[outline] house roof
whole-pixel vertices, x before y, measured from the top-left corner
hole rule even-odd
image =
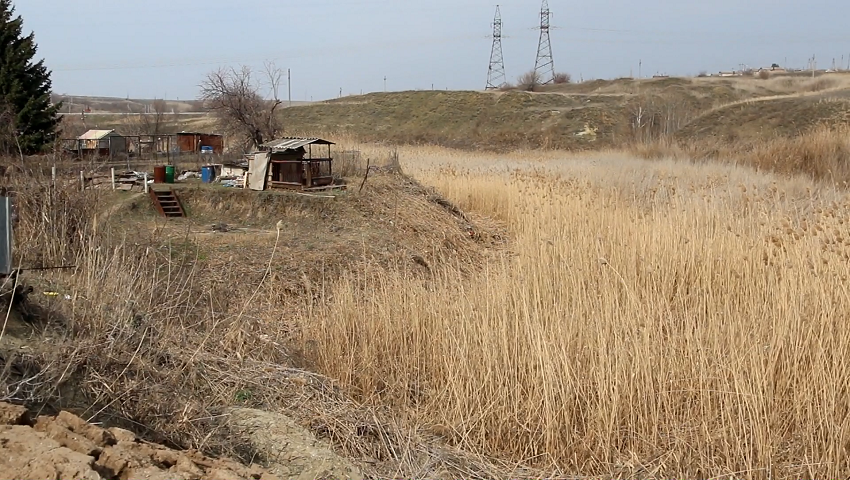
[[[262,147],[271,151],[277,151],[277,152],[289,150],[293,150],[313,144],[324,145],[334,145],[334,143],[329,141],[317,138],[307,138],[285,137],[284,138],[273,140],[262,145]]]
[[[115,133],[115,130],[90,130],[77,138],[80,140],[98,140],[102,139],[111,134]]]

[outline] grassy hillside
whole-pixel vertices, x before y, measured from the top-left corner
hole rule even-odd
[[[534,93],[514,90],[493,92],[463,91],[418,91],[375,93],[295,106],[280,111],[288,135],[346,137],[371,142],[420,145],[427,144],[472,150],[481,149],[496,151],[543,148],[581,151],[631,147],[659,142],[702,145],[706,140],[732,145],[742,141],[748,143],[780,137],[792,138],[824,124],[834,126],[847,124],[850,99],[850,74],[830,74],[818,77],[782,76],[764,80],[755,78],[685,78],[596,80],[575,84],[555,85],[538,88]],[[130,134],[143,133],[139,116],[120,112],[145,105],[146,100],[101,99],[88,98],[99,112],[81,118],[75,115],[66,116],[66,132],[76,134],[88,128],[114,128]],[[170,103],[169,107],[182,114],[166,114],[164,131],[215,130],[215,118],[202,112],[197,102]]]
[[[536,92],[507,91],[503,92],[431,91],[377,93],[334,100],[288,109],[282,112],[289,131],[294,134],[317,135],[343,134],[364,140],[409,144],[431,144],[470,149],[507,150],[521,148],[549,148],[579,150],[610,148],[682,133],[679,139],[689,140],[689,136],[712,135],[716,132],[733,132],[756,119],[767,119],[765,124],[752,123],[755,134],[793,134],[824,121],[842,121],[845,101],[833,102],[827,99],[845,94],[849,76],[837,75],[833,77],[810,78],[780,77],[764,80],[749,78],[670,78],[639,81],[625,79],[543,87]],[[776,98],[778,103],[745,102]],[[823,93],[811,98],[811,92],[829,92],[830,98]],[[724,111],[726,105],[735,107]]]
[[[735,103],[708,111],[692,121],[677,133],[677,139],[684,141],[714,139],[729,143],[744,141],[748,143],[776,137],[793,137],[809,131],[815,126],[824,125],[836,126],[850,124],[850,91],[843,90],[826,94],[775,97]]]

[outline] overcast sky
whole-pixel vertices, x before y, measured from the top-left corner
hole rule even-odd
[[[326,99],[340,95],[383,90],[386,75],[388,90],[437,89],[481,89],[485,86],[491,43],[489,37],[496,2],[500,2],[504,24],[504,55],[510,81],[533,67],[537,48],[540,1],[534,0],[149,0],[145,2],[89,0],[17,0],[17,13],[23,16],[26,32],[34,31],[43,57],[52,71],[55,93],[143,98],[191,99],[198,96],[198,86],[207,72],[222,66],[245,64],[260,68],[268,60],[283,68],[292,68],[292,100]],[[810,56],[816,55],[819,68],[850,61],[850,3],[845,0],[607,0],[583,1],[551,0],[553,50],[556,70],[569,72],[575,80],[637,75],[640,60],[644,77],[657,73],[675,75],[735,69],[742,63],[755,67],[787,62],[792,66],[805,67]]]

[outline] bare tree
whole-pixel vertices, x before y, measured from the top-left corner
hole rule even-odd
[[[167,103],[162,99],[155,99],[150,106],[150,111],[139,116],[139,122],[144,134],[156,135],[164,133],[167,121],[166,119],[167,107]]]
[[[282,103],[279,98],[278,93],[284,72],[268,62],[260,80],[256,79],[251,69],[245,66],[238,70],[234,68],[218,70],[210,73],[201,85],[201,99],[208,110],[215,114],[219,122],[219,127],[232,136],[243,139],[247,147],[256,147],[273,138],[282,130],[281,123],[277,115],[277,109]]]
[[[162,99],[155,99],[144,113],[135,114],[131,113],[126,116],[124,122],[125,126],[122,129],[122,133],[133,135],[158,135],[168,133],[167,102]]]

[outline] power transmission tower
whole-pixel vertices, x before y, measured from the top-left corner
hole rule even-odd
[[[507,83],[506,78],[502,46],[502,22],[499,5],[496,5],[496,12],[493,24],[493,43],[490,60],[486,90],[498,89],[502,87]]]
[[[541,11],[540,37],[537,56],[535,66],[535,71],[543,85],[554,83],[555,79],[555,74],[553,57],[550,36],[550,20],[551,14],[547,0],[543,0]]]

